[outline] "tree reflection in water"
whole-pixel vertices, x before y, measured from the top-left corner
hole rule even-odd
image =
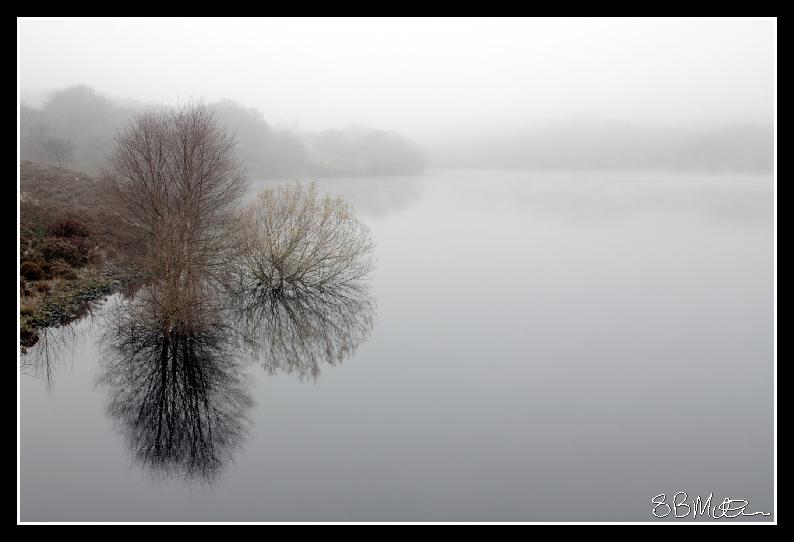
[[[246,389],[241,360],[253,357],[271,374],[281,372],[317,379],[322,363],[337,364],[352,354],[372,330],[375,307],[366,279],[374,264],[372,254],[374,246],[367,227],[356,219],[348,205],[339,199],[320,198],[314,185],[263,192],[240,216],[239,229],[223,227],[225,232],[241,231],[235,250],[228,253],[222,271],[206,262],[220,259],[192,255],[190,244],[177,243],[174,250],[188,253],[185,257],[161,249],[150,280],[132,299],[112,309],[104,336],[106,356],[102,380],[110,390],[109,412],[121,425],[137,462],[164,476],[178,474],[211,482],[243,439],[249,424],[245,415],[253,403]]]
[[[156,320],[142,320],[140,306],[133,311],[129,305],[118,306],[110,318],[103,340],[106,344],[101,381],[110,390],[109,413],[119,424],[128,441],[135,461],[163,478],[179,475],[211,483],[244,439],[248,425],[247,412],[253,403],[244,385],[241,364],[229,347],[228,329],[218,322],[176,322],[166,326]]]
[[[101,383],[110,390],[109,414],[117,421],[129,444],[135,461],[162,478],[178,476],[212,482],[244,438],[249,424],[247,413],[253,403],[243,377],[243,360],[252,357],[259,361],[269,374],[283,372],[314,379],[319,376],[321,363],[337,364],[352,354],[371,332],[376,305],[367,288],[362,286],[333,290],[318,288],[261,289],[244,297],[230,295],[221,300],[219,290],[207,288],[197,289],[205,299],[190,302],[201,310],[166,312],[158,301],[163,293],[151,285],[144,288],[132,299],[121,302],[110,310],[105,322]]]
[[[258,360],[269,374],[282,372],[315,379],[319,376],[321,363],[335,365],[351,355],[361,343],[367,339],[372,329],[376,303],[365,287],[341,291],[332,291],[321,289],[294,289],[262,290],[255,296],[250,296],[244,304],[238,307],[239,338],[244,346],[253,357]]]
[[[375,303],[369,292],[367,278],[374,266],[374,243],[367,225],[357,219],[348,203],[341,199],[320,195],[316,184],[303,185],[296,183],[262,191],[245,209],[242,216],[242,252],[230,268],[235,269],[226,290],[240,325],[239,332],[245,345],[270,373],[283,371],[304,377],[317,378],[321,363],[337,364],[349,356],[370,333],[373,322]]]

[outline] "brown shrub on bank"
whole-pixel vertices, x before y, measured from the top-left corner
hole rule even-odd
[[[74,267],[86,265],[98,265],[107,260],[121,262],[125,265],[137,265],[145,250],[144,243],[139,231],[115,212],[110,210],[100,194],[94,181],[84,175],[28,162],[21,164],[20,227],[20,258],[37,262],[46,274],[45,264],[51,259],[40,251],[40,246],[45,238],[53,238],[67,241],[76,247],[82,256],[82,263],[73,262],[67,257],[62,258]],[[49,255],[58,259],[56,250]]]
[[[40,242],[37,249],[48,262],[53,262],[57,260],[62,260],[72,266],[77,267],[81,266],[86,260],[85,254],[78,247],[66,240],[54,237],[47,237]]]
[[[66,238],[84,238],[88,236],[90,232],[89,228],[87,224],[75,218],[64,218],[55,222],[48,227],[47,233],[51,236]]]
[[[69,280],[77,279],[77,275],[74,269],[66,263],[62,261],[57,261],[52,263],[49,267],[49,271],[50,275],[54,277],[58,277]]]
[[[34,262],[30,261],[22,261],[20,268],[20,272],[23,277],[28,280],[38,280],[42,277],[43,273],[41,267]]]
[[[38,282],[35,287],[38,292],[43,293],[47,293],[50,289],[51,287],[49,283],[45,282]]]

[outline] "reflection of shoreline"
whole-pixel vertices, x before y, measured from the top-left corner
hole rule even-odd
[[[38,342],[40,331],[70,324],[89,312],[107,296],[119,292],[123,293],[140,279],[130,268],[120,269],[113,265],[105,265],[103,270],[89,269],[74,279],[55,284],[32,309],[20,316],[20,337],[21,355]],[[20,293],[25,296],[30,295],[30,291],[25,289]]]
[[[33,345],[20,354],[20,369],[21,373],[37,378],[42,378],[46,381],[48,389],[52,387],[58,367],[64,359],[70,355],[79,341],[86,339],[87,332],[86,328],[94,325],[97,317],[103,312],[108,305],[109,297],[104,297],[85,302],[72,320],[60,325],[44,327],[38,330],[36,340]]]

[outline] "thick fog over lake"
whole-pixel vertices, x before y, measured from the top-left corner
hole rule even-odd
[[[553,522],[776,521],[775,395],[776,23],[775,19],[401,18],[23,20],[18,21],[20,332],[18,521]]]
[[[120,102],[175,104],[187,99],[230,100],[258,111],[271,126],[293,132],[326,130],[362,126],[397,132],[426,149],[430,167],[583,168],[595,167],[706,168],[770,169],[775,21],[689,20],[365,19],[120,21],[25,21],[20,27],[20,67],[21,99],[32,107],[42,106],[51,92],[75,85],[86,85]]]

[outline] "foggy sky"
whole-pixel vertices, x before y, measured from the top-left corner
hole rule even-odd
[[[536,123],[575,119],[614,120],[653,124],[771,124],[773,111],[773,71],[776,41],[775,20],[444,19],[224,19],[142,20],[23,20],[18,23],[20,97],[35,106],[48,91],[84,83],[111,97],[171,103],[199,97],[212,101],[227,97],[260,110],[271,124],[311,130],[360,124],[399,131],[424,143],[465,130],[518,128]]]

